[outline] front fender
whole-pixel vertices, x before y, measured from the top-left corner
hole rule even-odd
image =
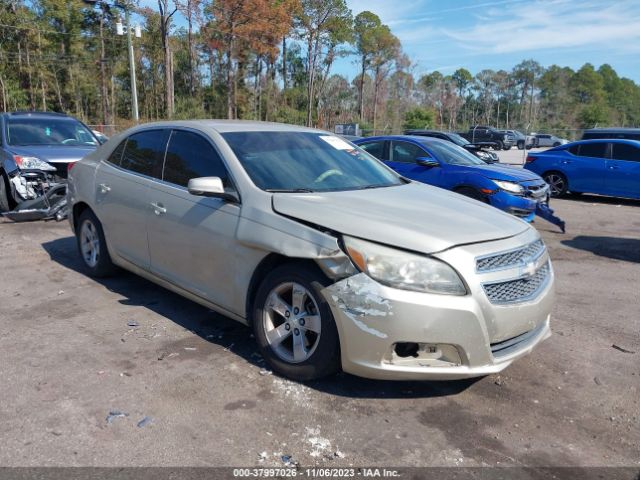
[[[11,175],[17,172],[19,168],[14,159],[13,156],[3,151],[2,156],[2,167],[4,171],[7,175]]]

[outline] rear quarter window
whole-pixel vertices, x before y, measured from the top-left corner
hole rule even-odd
[[[111,154],[107,159],[108,162],[115,165],[120,166],[122,158],[126,143],[127,140],[125,139],[115,148]]]

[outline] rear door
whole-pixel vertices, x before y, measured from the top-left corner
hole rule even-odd
[[[560,164],[568,179],[569,185],[569,190],[577,192],[605,193],[605,180],[606,162],[609,150],[609,142],[595,142],[576,145],[572,146],[568,150],[569,155],[563,156],[560,160]]]
[[[628,197],[640,198],[640,147],[629,143],[612,143],[612,148],[611,159],[606,160],[606,170],[605,183],[606,189],[610,194]]]
[[[232,186],[232,181],[220,155],[210,140],[198,131],[184,129],[174,129],[170,136],[163,168],[162,180],[153,182],[149,188],[149,200],[152,205],[148,229],[151,269],[153,273],[193,293],[227,309],[233,309],[235,286],[233,275],[235,268],[235,236],[240,210],[239,205],[217,198],[197,196],[190,194],[187,189],[188,181],[192,178],[213,176],[221,178],[225,187]]]
[[[161,175],[161,169],[169,131],[165,129],[154,129],[136,133],[130,136],[118,146],[106,161],[101,162],[96,172],[96,213],[103,226],[107,242],[111,250],[121,257],[144,269],[149,269],[150,260],[147,238],[147,222],[150,211],[148,192],[150,183]]]

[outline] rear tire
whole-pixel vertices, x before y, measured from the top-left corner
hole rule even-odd
[[[117,267],[112,263],[108,250],[103,230],[100,222],[92,211],[87,208],[80,216],[77,223],[76,234],[78,249],[84,266],[90,276],[99,278],[111,276],[117,271]]]
[[[551,197],[561,197],[567,194],[568,188],[568,183],[567,179],[565,175],[559,172],[548,172],[543,175],[544,180],[550,187],[550,193]]]
[[[320,292],[326,286],[330,283],[317,269],[302,263],[295,263],[281,266],[270,272],[262,282],[256,294],[251,314],[253,332],[262,355],[273,370],[280,375],[298,381],[314,380],[334,374],[340,369],[340,348],[338,332],[329,305]]]
[[[523,150],[525,147],[525,142],[523,141],[518,141],[517,144],[517,149],[519,150]]]

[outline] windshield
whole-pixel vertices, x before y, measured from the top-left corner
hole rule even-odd
[[[309,132],[230,132],[221,134],[233,151],[252,180],[259,188],[269,191],[332,191],[384,187],[403,184],[398,176],[376,159],[361,149],[336,136]]]
[[[457,145],[461,146],[466,145],[471,143],[466,139],[459,135],[454,133],[450,133],[449,132],[448,137],[451,141]]]
[[[88,129],[79,122],[75,120],[67,118],[43,118],[22,117],[18,118],[7,118],[7,144],[14,146],[53,145],[76,146],[97,146],[98,142]]]
[[[473,165],[485,165],[484,162],[463,148],[448,142],[430,142],[427,146],[435,155],[439,160],[452,165],[464,165],[468,166]]]

